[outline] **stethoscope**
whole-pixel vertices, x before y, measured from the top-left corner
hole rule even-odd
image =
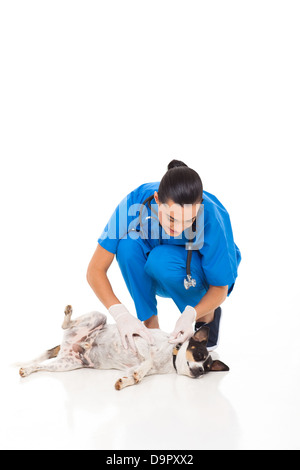
[[[187,258],[186,271],[187,275],[184,281],[184,286],[187,291],[191,287],[196,287],[196,280],[192,278],[191,271],[191,261],[192,257],[193,243],[192,239],[190,239],[186,245],[187,253]],[[150,208],[151,212],[155,212],[157,220],[159,221],[157,212],[151,207],[151,202],[154,198],[154,194],[145,200],[142,204],[142,207],[139,212],[139,219],[140,229],[144,237],[142,222],[142,210],[146,205]],[[159,242],[161,245],[161,230],[162,228],[159,222]],[[144,220],[148,220],[152,218],[155,219],[153,216],[149,216]],[[194,232],[196,221],[192,225]]]

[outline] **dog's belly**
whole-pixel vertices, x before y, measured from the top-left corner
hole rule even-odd
[[[92,323],[81,321],[76,323],[71,329],[66,332],[59,356],[65,358],[63,360],[77,362],[82,367],[86,367],[98,369],[110,369],[127,370],[138,366],[146,360],[152,360],[152,367],[148,374],[167,373],[174,371],[172,360],[172,351],[173,347],[168,341],[170,335],[158,329],[150,331],[155,341],[155,346],[150,346],[142,337],[136,336],[135,340],[139,353],[135,355],[129,347],[126,351],[122,344],[119,332],[116,325],[106,325],[101,316],[95,315]]]
[[[93,314],[88,316],[84,316],[77,319],[72,327],[65,332],[64,338],[60,350],[59,357],[63,357],[65,361],[71,361],[77,363],[83,367],[89,367],[93,368],[95,366],[89,357],[89,352],[95,339],[105,328],[106,317],[96,312]]]
[[[121,342],[121,339],[116,325],[107,325],[103,330],[98,332],[94,339],[90,349],[86,353],[87,360],[92,364],[95,369],[112,369],[125,370],[137,366],[141,363],[141,359],[129,349],[125,350]]]
[[[144,360],[151,359],[154,365],[149,372],[149,374],[169,373],[174,372],[172,353],[173,345],[168,343],[169,335],[161,330],[150,330],[155,342],[155,346],[149,346],[143,338],[136,336],[135,341],[140,354],[134,354],[129,347],[126,351],[122,344],[120,336],[116,325],[107,325],[102,331],[97,332],[90,349],[85,352],[86,359],[90,366],[96,369],[111,369],[126,370],[140,365]]]
[[[168,342],[169,338],[168,334],[160,330],[150,330],[155,342],[155,346],[149,346],[143,338],[136,336],[135,341],[140,354],[135,355],[129,347],[126,351],[121,342],[120,336],[118,331],[116,325],[107,325],[105,329],[97,334],[93,344],[93,348],[88,352],[89,360],[98,369],[111,369],[126,370],[138,366],[147,359],[151,359],[153,366],[147,375],[171,373],[174,372],[172,353],[173,345]]]

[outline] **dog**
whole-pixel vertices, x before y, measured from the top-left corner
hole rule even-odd
[[[69,304],[65,310],[65,317],[62,327],[66,331],[61,345],[47,351],[40,357],[22,367],[19,372],[22,379],[37,371],[63,372],[83,368],[90,368],[104,370],[110,369],[127,370],[127,375],[116,382],[115,389],[120,390],[131,385],[137,384],[146,376],[157,374],[166,374],[174,372],[194,378],[202,377],[209,371],[229,371],[228,366],[219,360],[213,360],[207,349],[209,330],[208,326],[202,326],[190,340],[176,346],[169,343],[169,335],[158,329],[151,330],[156,345],[149,345],[141,336],[135,336],[136,354],[130,349],[124,350],[116,324],[107,324],[107,317],[103,314],[95,311],[72,320],[72,308]],[[55,358],[55,360],[47,362],[46,361]]]

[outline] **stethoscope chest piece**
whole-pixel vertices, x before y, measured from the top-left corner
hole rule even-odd
[[[196,283],[197,285],[195,278],[194,280],[190,274],[187,274],[187,276],[184,280],[184,286],[187,291],[190,287],[196,287]]]

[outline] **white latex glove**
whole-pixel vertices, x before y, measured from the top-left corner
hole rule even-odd
[[[145,339],[149,344],[154,344],[154,339],[149,331],[142,322],[130,314],[129,312],[123,304],[117,304],[112,306],[108,309],[110,313],[116,322],[118,330],[120,334],[123,346],[127,351],[128,347],[128,342],[133,352],[137,352],[134,340],[133,335],[138,335]],[[127,344],[126,337],[128,341]]]
[[[194,327],[194,323],[196,319],[196,311],[192,306],[187,306],[181,316],[176,323],[175,328],[170,337],[169,342],[173,344],[182,343],[191,338],[195,334]]]

